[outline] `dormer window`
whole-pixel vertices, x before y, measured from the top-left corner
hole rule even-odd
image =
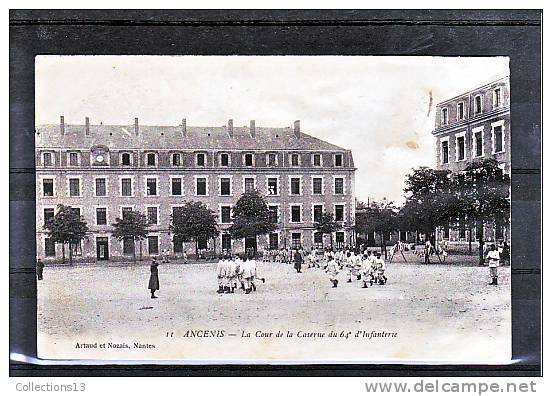
[[[204,167],[206,162],[205,155],[204,153],[200,153],[196,154],[196,165],[199,167]]]
[[[292,154],[291,155],[291,165],[294,166],[299,166],[300,164],[300,158],[299,154],[295,153],[294,153]]]
[[[53,165],[52,154],[51,152],[44,152],[43,155],[43,165],[46,166],[51,166]]]
[[[228,167],[230,163],[229,153],[221,153],[220,156],[220,165],[223,167]]]
[[[245,166],[253,166],[253,154],[249,153],[248,153],[244,155],[244,162]]]
[[[464,118],[464,102],[461,102],[457,104],[457,120],[463,120]]]
[[[129,153],[122,153],[121,156],[121,164],[124,166],[130,166],[131,164],[131,154]]]
[[[493,94],[493,107],[496,108],[501,106],[502,104],[502,91],[500,87],[498,87],[494,89]]]
[[[173,153],[172,156],[171,160],[172,166],[179,166],[182,164],[181,155],[180,153]]]
[[[156,166],[157,161],[156,154],[154,153],[148,153],[147,156],[147,166]]]
[[[343,155],[341,154],[335,154],[334,159],[334,165],[337,167],[342,167],[343,165]]]

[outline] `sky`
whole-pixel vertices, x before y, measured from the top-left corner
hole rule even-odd
[[[408,57],[344,56],[37,56],[35,60],[35,78],[36,88],[35,121],[37,125],[58,123],[61,114],[69,124],[83,124],[86,116],[90,117],[91,124],[132,124],[137,116],[141,125],[179,125],[185,117],[189,126],[223,126],[232,118],[235,126],[246,126],[253,118],[259,127],[292,127],[294,120],[301,120],[301,131],[352,151],[356,167],[356,196],[360,201],[388,199],[397,203],[402,202],[405,176],[418,166],[435,166],[434,141],[431,132],[435,124],[435,104],[509,73],[509,59],[504,57]]]

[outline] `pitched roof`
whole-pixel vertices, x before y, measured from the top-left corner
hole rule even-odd
[[[181,126],[154,126],[140,125],[138,137],[134,132],[134,125],[89,125],[90,136],[85,136],[85,125],[65,125],[65,134],[61,134],[60,125],[37,125],[35,147],[52,148],[70,148],[79,149],[88,148],[99,144],[107,146],[111,149],[186,149],[266,150],[330,150],[347,151],[345,149],[301,132],[301,138],[296,138],[292,128],[274,128],[256,127],[255,131],[256,137],[252,139],[248,127],[233,127],[233,137],[230,137],[225,126],[219,127],[186,127],[186,137],[181,136]]]

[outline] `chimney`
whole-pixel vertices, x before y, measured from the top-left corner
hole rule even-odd
[[[85,117],[85,135],[88,136],[90,135],[90,126],[89,117]]]
[[[138,117],[136,117],[134,123],[134,127],[135,135],[138,136],[139,134],[139,128]]]
[[[64,135],[65,133],[65,129],[64,116],[60,116],[60,129],[61,135]]]
[[[186,136],[186,120],[184,117],[182,120],[182,125],[181,136],[184,137]]]
[[[296,120],[294,123],[294,133],[296,137],[296,138],[300,138],[300,120]]]
[[[251,120],[250,123],[250,134],[252,138],[254,138],[256,137],[256,133],[255,120]]]
[[[227,128],[229,136],[232,138],[233,138],[233,120],[229,118]]]

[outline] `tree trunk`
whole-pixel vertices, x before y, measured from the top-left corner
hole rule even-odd
[[[196,259],[199,259],[198,254],[198,243],[197,239],[194,240],[195,244],[195,249]]]
[[[62,262],[64,265],[66,261],[65,248],[65,243],[62,243]]]
[[[72,245],[69,241],[69,262],[71,266],[73,264],[72,259]]]
[[[468,249],[469,254],[473,253],[472,252],[472,231],[473,227],[470,226],[469,230],[469,234]]]
[[[483,222],[482,220],[477,222],[477,231],[476,229],[479,245],[479,265],[484,265],[484,237]]]
[[[136,263],[136,250],[135,241],[133,238],[133,261],[135,265]]]
[[[142,240],[141,238],[139,244],[140,252],[139,257],[139,261],[142,261],[143,259],[143,251],[142,244]]]

